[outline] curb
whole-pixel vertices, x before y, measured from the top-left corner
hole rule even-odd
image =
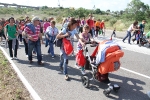
[[[8,54],[7,54],[3,48],[4,47],[0,47],[0,51],[1,49],[3,53],[8,60],[15,71],[24,85],[29,92],[33,99],[36,100],[42,100],[32,87],[22,74],[18,68],[15,64],[10,58]]]

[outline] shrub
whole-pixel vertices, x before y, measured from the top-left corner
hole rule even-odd
[[[109,20],[111,26],[113,26],[117,21],[117,19],[115,18],[113,18]]]

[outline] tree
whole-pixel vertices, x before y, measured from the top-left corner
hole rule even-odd
[[[101,14],[102,13],[100,9],[96,9],[95,12],[97,14]]]
[[[132,0],[127,6],[126,11],[125,9],[125,14],[127,14],[126,17],[129,18],[133,18],[135,20],[140,20],[140,21],[144,19],[145,19],[145,13],[149,11],[148,10],[149,7],[139,0]]]

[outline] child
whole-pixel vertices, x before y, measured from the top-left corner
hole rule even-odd
[[[90,31],[90,27],[88,25],[84,25],[86,26],[83,26],[83,32],[79,34],[79,36],[83,43],[85,43],[89,41],[90,38],[91,42],[94,42],[94,40],[89,32]],[[78,51],[84,48],[81,44],[80,41],[77,43],[77,51]],[[84,67],[82,65],[81,68],[81,72],[84,76],[85,73],[86,75]],[[76,63],[76,67],[79,67],[77,65]]]
[[[115,27],[111,36],[111,41],[112,39],[113,34],[115,38],[116,36],[116,29]]]

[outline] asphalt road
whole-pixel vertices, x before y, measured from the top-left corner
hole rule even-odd
[[[60,63],[59,56],[59,48],[55,46],[55,51],[56,57],[52,60],[51,56],[47,54],[48,48],[45,48],[43,44],[42,47],[43,60],[45,64],[44,66],[38,66],[36,57],[36,55],[32,56],[35,58],[33,59],[34,63],[33,64],[29,64],[28,60],[25,55],[24,48],[23,44],[20,45],[20,49],[18,51],[18,60],[13,60],[19,69],[34,89],[42,99],[43,100],[150,100],[147,96],[146,92],[150,90],[150,79],[149,79],[138,74],[133,73],[122,69],[123,68],[148,76],[150,76],[150,65],[149,58],[150,60],[149,50],[146,51],[145,48],[141,48],[137,46],[133,45],[129,46],[125,43],[120,46],[125,46],[128,50],[123,48],[123,50],[125,54],[123,58],[121,59],[121,69],[115,72],[109,74],[110,79],[112,83],[115,83],[122,87],[121,88],[118,92],[119,93],[112,92],[109,97],[105,97],[103,94],[103,89],[108,88],[105,84],[97,82],[91,81],[90,88],[84,88],[81,82],[81,74],[80,70],[75,67],[74,68],[75,61],[75,57],[69,57],[68,74],[69,72],[70,81],[65,81],[64,76],[60,70],[59,69],[59,61]],[[93,51],[95,47],[89,47],[90,55]],[[101,36],[102,37],[97,39],[100,41],[105,38]],[[132,50],[132,46],[133,47],[137,48],[136,50]],[[7,49],[4,48],[7,53],[9,54]],[[107,36],[112,32],[108,32]],[[143,53],[147,51],[147,54]],[[138,50],[140,49],[141,51]]]

